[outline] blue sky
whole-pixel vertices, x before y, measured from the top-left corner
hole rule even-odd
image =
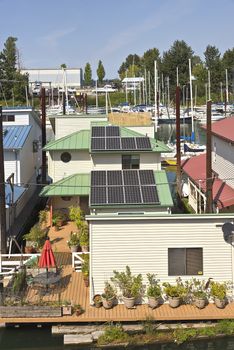
[[[223,54],[228,48],[234,48],[234,0],[65,0],[0,0],[0,51],[8,36],[14,36],[18,38],[17,45],[19,49],[23,68],[58,68],[62,63],[66,63],[68,67],[79,67],[84,68],[86,63],[90,62],[95,80],[98,61],[101,59],[104,65],[107,78],[113,78],[118,76],[117,70],[129,53],[141,55],[150,48],[157,47],[162,52],[169,49],[175,40],[185,40],[198,55],[202,56],[207,44],[216,45]]]

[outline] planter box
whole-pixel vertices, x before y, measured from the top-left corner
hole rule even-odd
[[[23,306],[0,306],[0,317],[7,318],[38,318],[43,317],[41,318],[48,317],[60,317],[62,316],[62,312],[61,307],[41,306],[32,306],[27,305]]]
[[[66,306],[62,306],[62,312],[63,316],[68,315],[72,315],[72,306],[70,305]]]

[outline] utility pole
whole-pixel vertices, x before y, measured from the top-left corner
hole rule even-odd
[[[0,106],[0,254],[2,254],[6,253],[7,247],[6,226],[6,222],[5,203],[5,185],[4,164],[4,157],[3,140],[3,136],[2,115],[2,106]],[[1,270],[1,265],[0,268]]]

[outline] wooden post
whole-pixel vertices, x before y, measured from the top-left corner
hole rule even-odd
[[[206,196],[207,200],[206,209],[206,213],[212,213],[213,211],[213,200],[212,189],[213,185],[212,172],[212,163],[211,142],[211,107],[212,103],[209,99],[209,101],[207,101],[207,132],[206,153]]]
[[[41,107],[42,115],[41,119],[42,137],[42,149],[46,144],[46,108],[45,93],[45,89],[43,86],[41,89]],[[42,150],[42,184],[46,185],[46,152]]]
[[[4,157],[3,140],[3,136],[2,115],[2,106],[0,106],[0,254],[2,254],[6,253],[7,247],[6,227],[5,196],[5,183],[4,164]]]

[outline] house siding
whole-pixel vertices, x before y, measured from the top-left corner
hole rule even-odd
[[[83,173],[90,173],[92,169],[92,163],[90,155],[88,151],[70,151],[71,157],[71,161],[67,163],[63,163],[60,158],[60,157],[63,152],[64,151],[52,151],[50,152],[51,158],[50,156],[48,160],[49,162],[49,175],[53,180],[53,182],[56,182],[64,178],[74,174]]]
[[[153,153],[141,153],[140,156],[140,169],[145,170],[149,169],[152,170],[161,170],[161,154]]]
[[[94,294],[102,292],[104,285],[104,281],[109,279],[113,274],[113,270],[123,271],[128,264],[134,274],[142,273],[145,283],[146,273],[155,273],[162,282],[175,282],[175,277],[168,276],[168,248],[203,248],[203,276],[197,276],[195,277],[207,279],[211,277],[218,281],[227,281],[232,280],[233,276],[232,265],[232,247],[224,241],[221,227],[224,222],[231,221],[229,219],[214,217],[214,219],[203,218],[196,220],[190,217],[181,219],[173,219],[166,217],[160,219],[152,218],[147,218],[147,220],[142,220],[138,217],[130,220],[124,219],[117,219],[111,218],[111,220],[90,221],[91,280],[93,288],[91,290],[91,299]],[[192,276],[183,276],[187,279]]]
[[[92,154],[93,168],[93,170],[121,170],[122,168],[122,155],[120,154],[111,154],[105,153],[107,154]]]
[[[80,130],[90,129],[90,123],[94,121],[107,121],[107,117],[106,116],[94,117],[84,116],[86,117],[82,117],[76,116],[78,117],[71,117],[73,116],[67,117],[67,118],[63,116],[62,118],[59,117],[55,118],[55,131],[56,129],[55,138],[56,140],[63,137],[71,134]]]
[[[233,178],[234,170],[234,145],[217,137],[213,136],[212,137],[212,161],[213,159],[212,165],[213,171],[215,171],[218,175],[220,179],[225,180],[225,181],[230,187],[234,188],[234,176]],[[216,148],[216,153],[215,151]]]

